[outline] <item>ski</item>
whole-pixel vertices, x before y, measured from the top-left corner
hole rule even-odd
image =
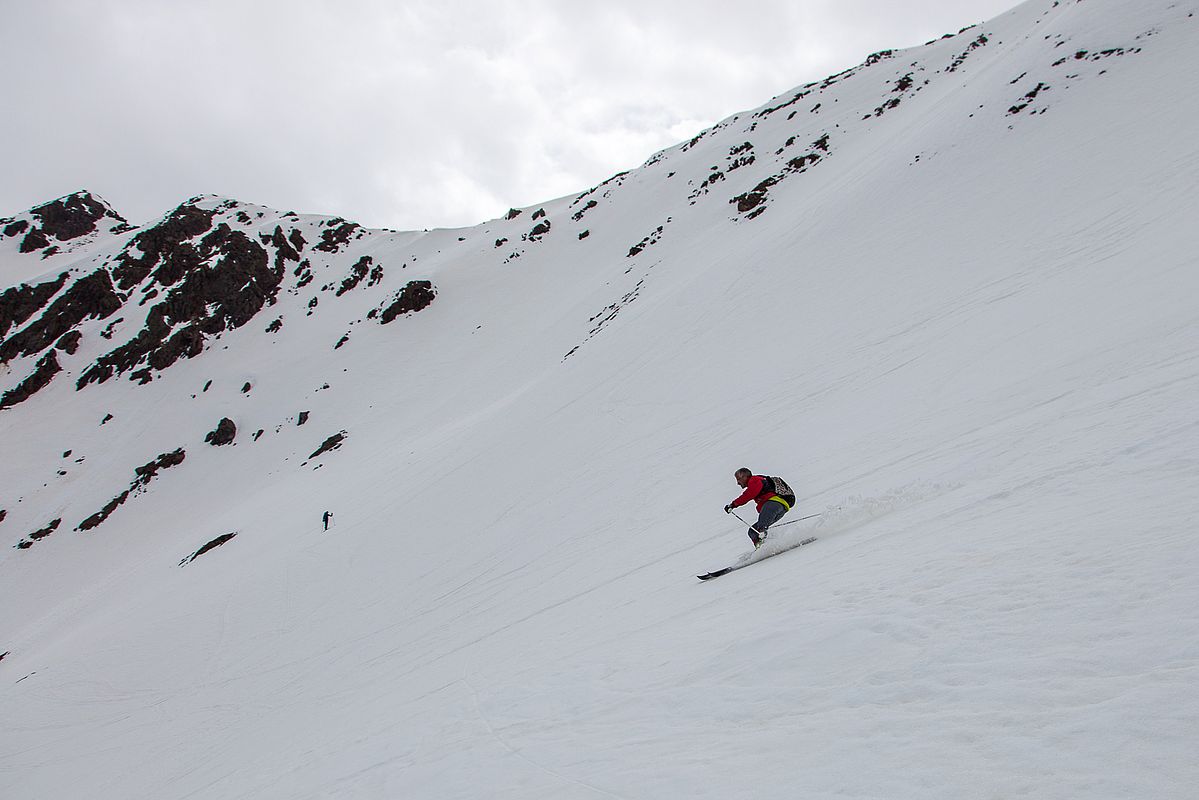
[[[774,553],[770,553],[760,558],[753,560],[748,559],[740,563],[697,576],[698,580],[705,581],[710,580],[727,574],[734,571],[782,553],[811,543],[816,541],[818,537],[809,537],[796,545]]]

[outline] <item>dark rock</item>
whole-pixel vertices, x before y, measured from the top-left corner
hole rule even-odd
[[[756,114],[757,117],[766,117],[801,100],[812,92],[806,88],[793,95],[790,99],[775,106],[764,109]],[[683,148],[688,149],[696,143],[705,134],[701,133],[690,141],[689,145]]]
[[[175,283],[184,275],[200,265],[202,258],[194,245],[188,241],[211,229],[216,210],[201,209],[185,203],[176,208],[163,222],[136,235],[117,258],[118,265],[112,273],[120,290],[127,290],[141,283],[155,266],[159,265],[158,281],[168,286]]]
[[[264,429],[260,429],[253,435],[253,441],[256,442],[264,433]]]
[[[339,349],[349,341],[350,335],[347,333],[341,337],[335,345],[334,350]]]
[[[431,282],[427,280],[409,281],[409,283],[397,294],[395,301],[381,311],[381,323],[386,324],[393,320],[399,315],[418,312],[427,307],[435,299],[436,293]]]
[[[33,541],[37,541],[50,535],[58,528],[63,519],[59,518],[54,520],[45,527],[30,534],[28,538]]]
[[[299,413],[298,419],[297,426],[301,426],[305,424],[308,420],[310,415],[310,411],[304,411]]]
[[[277,295],[284,272],[269,263],[267,251],[243,233],[222,223],[201,239],[195,253],[206,266],[189,272],[148,312],[145,325],[130,341],[98,359],[77,380],[78,389],[92,382],[104,382],[114,375],[129,372],[143,364],[157,371],[163,371],[181,358],[192,358],[203,352],[205,340],[246,324]],[[168,268],[165,262],[155,275]],[[163,278],[174,278],[173,272]]]
[[[156,476],[157,472],[162,469],[166,469],[178,465],[184,461],[186,455],[184,449],[180,448],[170,453],[160,454],[156,459],[142,466],[135,468],[135,474],[139,476],[139,480],[142,485],[148,484],[151,479]]]
[[[331,253],[337,253],[344,244],[348,243],[355,233],[362,230],[358,224],[340,219],[329,221],[327,228],[321,232],[321,242],[314,246],[314,249]]]
[[[250,382],[246,382],[243,386],[241,390],[243,394],[250,392],[252,388],[252,384]]]
[[[24,284],[7,289],[0,294],[0,339],[6,336],[11,327],[21,325],[46,305],[54,295],[58,293],[69,277],[65,271],[54,280],[32,286]]]
[[[581,240],[587,238],[590,234],[590,230],[584,230],[578,234],[578,239]]]
[[[229,541],[237,535],[236,533],[226,533],[210,541],[188,557],[185,557],[180,563],[180,567],[193,561],[200,556]]]
[[[593,199],[588,201],[582,209],[571,216],[574,221],[579,221],[582,219],[586,212],[598,205],[596,200]]]
[[[752,219],[761,214],[765,209],[764,202],[770,189],[791,174],[804,172],[810,166],[821,160],[822,156],[816,153],[809,153],[805,155],[790,159],[782,171],[766,178],[757,185],[750,191],[732,198],[729,202],[736,204],[739,213],[748,213],[746,219]],[[827,135],[816,141],[814,146],[823,144],[822,149],[827,149]]]
[[[214,446],[221,446],[229,444],[233,442],[236,435],[236,427],[232,420],[223,417],[216,429],[208,433],[205,438],[205,442],[209,442]]]
[[[88,192],[79,192],[31,209],[30,214],[38,220],[38,225],[44,233],[60,241],[67,241],[93,232],[97,229],[95,224],[106,217],[122,222],[126,221]]]
[[[284,261],[291,261],[300,262],[299,252],[293,247],[289,239],[284,236],[281,226],[277,226],[271,237],[262,237],[265,243],[273,245],[276,249],[275,260],[276,269],[281,271],[285,268]],[[293,229],[293,233],[299,232]]]
[[[336,296],[339,297],[349,291],[353,290],[367,275],[373,262],[372,256],[363,256],[351,267],[350,274],[347,278],[342,281],[341,285],[336,292]]]
[[[34,227],[24,238],[19,247],[19,252],[25,254],[30,253],[49,246],[50,242],[43,232]]]
[[[947,73],[955,72],[967,59],[973,51],[988,44],[989,39],[984,33],[976,39],[972,41],[965,51],[958,55],[946,70]]]
[[[104,319],[121,308],[124,298],[116,292],[107,271],[100,269],[76,281],[52,303],[39,318],[0,344],[0,363],[5,363],[19,355],[30,355],[41,352],[84,320],[90,318]]]
[[[102,420],[101,425],[103,425],[112,420],[115,417],[109,412]]]
[[[85,519],[75,530],[82,531],[91,530],[102,523],[137,490],[144,489],[152,480],[160,470],[175,466],[184,461],[186,452],[180,448],[170,453],[160,454],[155,460],[134,469],[136,476],[129,489],[125,490],[104,506],[102,510]]]
[[[0,400],[0,409],[9,408],[28,399],[51,382],[56,374],[62,370],[58,362],[56,352],[52,350],[40,359],[33,373],[14,388],[4,393]]]
[[[347,431],[342,431],[327,438],[317,450],[309,456],[310,460],[318,457],[323,454],[339,448],[347,436]]]
[[[277,332],[282,329],[283,323],[282,317],[281,317],[274,320],[264,331],[268,333],[273,333]]]
[[[10,223],[5,226],[3,232],[4,237],[14,237],[26,231],[29,227],[29,222],[25,220],[18,220]]]
[[[93,529],[101,524],[122,504],[126,501],[132,490],[125,490],[119,495],[104,506],[101,511],[97,512],[81,522],[77,529],[79,531],[87,531]]]
[[[119,324],[124,321],[124,318],[118,318],[107,325],[104,330],[102,330],[100,334],[102,338],[110,340],[113,338],[115,327]]]
[[[77,352],[83,334],[76,329],[62,336],[55,344],[55,348],[65,352],[70,355],[72,355]]]
[[[522,213],[520,209],[510,208],[503,219],[511,221],[516,218]]]
[[[1007,113],[1011,115],[1019,113],[1031,103],[1038,95],[1041,91],[1051,88],[1046,84],[1039,82],[1036,87],[1029,92],[1022,98],[1025,102],[1019,103],[1010,107]]]
[[[641,253],[647,247],[655,244],[659,241],[664,230],[664,226],[658,226],[653,232],[645,237],[637,244],[631,247],[626,257],[633,257]]]

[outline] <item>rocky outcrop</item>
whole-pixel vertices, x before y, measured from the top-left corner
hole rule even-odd
[[[163,300],[150,309],[144,326],[133,339],[101,357],[79,377],[79,389],[93,382],[103,382],[117,374],[132,373],[130,377],[144,383],[152,379],[151,370],[164,370],[181,358],[192,358],[203,352],[205,339],[245,325],[264,307],[275,300],[284,275],[282,267],[270,263],[267,250],[244,233],[221,222],[194,244],[187,242],[176,243],[174,249],[158,252],[159,264],[153,278],[164,285],[173,286]],[[201,218],[186,214],[177,221],[181,225],[199,225]],[[136,273],[125,273],[127,280],[136,277]],[[138,272],[149,268],[139,262]]]
[[[106,229],[117,231],[129,228],[127,221],[100,199],[85,191],[81,191],[33,208],[28,213],[28,219],[0,219],[0,238],[9,238],[23,235],[19,248],[20,253],[30,253],[50,247],[53,242],[66,242],[96,232],[105,220],[110,221]]]
[[[365,231],[360,225],[339,218],[329,221],[326,227],[321,233],[321,241],[313,247],[316,250],[332,253],[336,253],[356,235],[360,235]]]
[[[49,536],[58,528],[63,519],[59,518],[54,520],[44,527],[29,534],[28,538],[18,542],[16,549],[27,549],[31,547],[33,543]]]
[[[372,256],[363,256],[351,267],[349,276],[343,280],[340,286],[336,291],[335,296],[339,297],[357,287],[360,282],[367,276],[373,261]],[[381,278],[381,267],[377,267],[378,270]]]
[[[309,460],[314,459],[326,453],[339,448],[347,436],[347,432],[344,430],[327,438],[318,449],[309,456]]]
[[[56,374],[62,370],[57,358],[56,352],[52,350],[40,359],[33,373],[31,374],[17,386],[0,396],[0,409],[12,407],[28,399],[50,383]]]
[[[119,222],[125,222],[124,218],[89,193],[79,192],[59,199],[35,208],[29,213],[38,220],[38,225],[44,234],[60,241],[67,241],[94,232],[100,220],[109,217]]]
[[[121,505],[134,493],[145,488],[156,476],[159,471],[175,466],[183,462],[186,456],[184,449],[180,448],[173,452],[161,454],[154,460],[135,469],[135,478],[129,487],[110,501],[98,512],[85,519],[75,530],[86,531],[93,529],[102,523]]]
[[[233,442],[236,436],[236,427],[233,421],[228,418],[223,418],[218,424],[217,428],[210,432],[205,437],[205,442],[212,444],[214,446],[221,446],[229,444]]]
[[[303,247],[303,237],[299,236],[299,247],[294,247],[295,237],[299,235],[299,231],[293,229],[291,239],[284,236],[281,226],[276,226],[274,233],[270,236],[262,236],[261,238],[264,244],[269,244],[275,246],[275,267],[281,271],[285,268],[285,261],[300,262],[299,252]]]
[[[381,324],[387,324],[400,315],[418,312],[430,305],[436,296],[436,292],[431,282],[427,280],[411,281],[401,290],[397,293],[393,301],[385,307],[373,311],[367,316],[371,318],[379,317]]]
[[[170,286],[202,263],[203,258],[196,245],[189,241],[211,229],[217,210],[203,209],[191,204],[185,203],[176,208],[160,223],[136,235],[117,258],[117,265],[113,270],[113,276],[120,290],[125,291],[139,285],[157,265],[156,281]]]
[[[83,335],[77,330],[73,330],[63,335],[55,344],[55,348],[71,355],[75,354],[78,350]]]
[[[46,305],[61,289],[70,275],[64,272],[55,279],[32,286],[24,284],[7,289],[0,294],[0,341],[7,335],[9,330],[15,326],[19,326],[29,319]]]
[[[224,544],[233,538],[238,534],[234,532],[221,535],[210,541],[189,556],[182,559],[179,563],[180,567],[190,563],[200,556]]]
[[[91,318],[100,319],[108,317],[120,308],[124,299],[115,289],[107,270],[99,269],[77,281],[55,299],[40,317],[4,341],[0,346],[0,363],[5,363],[18,356],[33,355],[46,349],[85,320]]]

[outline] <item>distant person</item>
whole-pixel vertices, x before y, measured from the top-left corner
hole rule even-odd
[[[324,511],[323,518],[324,530],[328,532],[330,523],[333,517],[332,513],[328,511]]]
[[[751,501],[755,501],[759,516],[757,521],[748,531],[749,537],[756,548],[760,546],[766,535],[767,530],[786,514],[795,505],[795,494],[781,478],[755,475],[747,468],[742,467],[733,474],[737,483],[745,491],[725,508],[726,513]]]

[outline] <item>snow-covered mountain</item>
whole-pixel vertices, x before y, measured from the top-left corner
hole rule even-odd
[[[1030,0],[998,18],[920,47],[874,54],[857,66],[738,114],[594,188],[463,229],[398,233],[206,195],[138,228],[85,191],[0,221],[0,683],[0,784],[5,798],[1050,797],[1191,797],[1199,775],[1192,751],[1199,731],[1199,277],[1194,223],[1199,211],[1199,3],[1188,0]],[[749,546],[742,524],[722,513],[739,466],[788,478],[810,520],[774,530],[765,561],[705,584],[693,576],[734,562]]]

